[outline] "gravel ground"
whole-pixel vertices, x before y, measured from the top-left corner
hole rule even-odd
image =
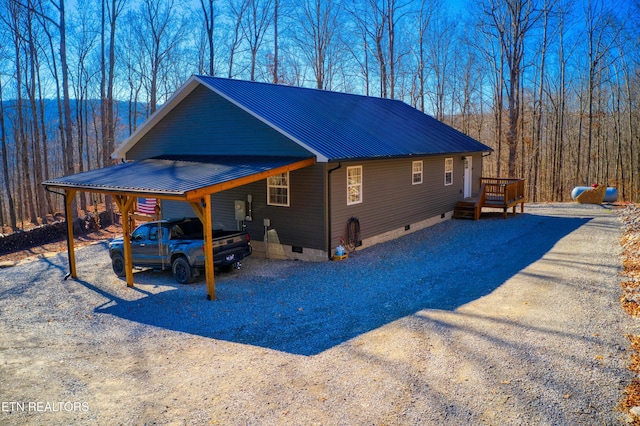
[[[207,301],[204,281],[185,286],[177,285],[169,273],[136,272],[134,289],[113,275],[104,243],[77,250],[78,280],[64,280],[68,258],[63,254],[0,270],[0,421],[3,425],[48,424],[393,425],[609,425],[626,423],[625,414],[615,409],[631,379],[627,334],[638,334],[638,324],[620,308],[620,220],[614,208],[570,203],[527,205],[525,213],[506,219],[490,216],[477,221],[448,221],[399,239],[351,254],[348,260],[321,264],[248,258],[242,270],[216,276],[216,301]]]

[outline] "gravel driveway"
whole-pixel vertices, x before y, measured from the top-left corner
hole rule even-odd
[[[216,276],[216,301],[207,301],[204,281],[181,287],[168,273],[136,272],[134,289],[113,275],[104,243],[77,251],[79,280],[62,281],[67,269],[66,253],[0,271],[0,423],[7,425],[30,424],[408,425],[599,425],[624,424],[625,417],[616,407],[631,377],[625,334],[638,334],[638,326],[620,307],[620,222],[616,211],[602,206],[570,204],[526,205],[526,212],[506,220],[490,216],[477,221],[450,221],[353,254],[347,261],[320,264],[248,258],[242,270]]]

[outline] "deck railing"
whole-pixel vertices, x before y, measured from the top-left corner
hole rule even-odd
[[[490,208],[498,208],[503,210],[503,217],[507,218],[507,208],[513,208],[513,213],[516,214],[516,205],[521,204],[521,212],[524,212],[525,194],[525,188],[524,179],[514,178],[491,178],[483,177],[480,181],[480,191],[477,198],[469,198],[459,201],[456,205],[453,218],[469,218],[473,217],[476,221],[480,218],[483,207]]]
[[[494,178],[482,177],[480,183],[486,185],[486,201],[495,201],[503,203],[510,204],[520,199],[524,198],[524,179],[516,178]]]
[[[505,216],[507,208],[512,207],[515,214],[515,206],[520,203],[523,212],[525,197],[525,188],[524,179],[518,178],[497,178],[481,177],[481,186],[484,185],[484,200],[480,201],[479,205],[486,207],[495,207],[502,208]]]

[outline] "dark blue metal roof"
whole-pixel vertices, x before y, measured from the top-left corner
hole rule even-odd
[[[444,154],[491,151],[491,148],[401,101],[313,89],[204,76],[195,76],[203,84],[278,130],[291,137],[313,152],[331,160]]]
[[[162,196],[184,196],[189,192],[236,180],[300,162],[306,159],[297,157],[215,156],[200,156],[196,158],[166,156],[125,163],[49,180],[43,183],[46,186],[94,191],[119,192],[123,193],[130,192]]]

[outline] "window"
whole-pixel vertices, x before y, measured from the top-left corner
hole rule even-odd
[[[347,204],[350,205],[360,203],[362,202],[362,166],[354,166],[352,167],[347,167]]]
[[[131,236],[131,240],[133,241],[148,240],[149,236],[149,225],[144,225],[139,227],[135,230]]]
[[[444,184],[445,186],[452,185],[453,183],[453,158],[446,158],[445,161],[445,167]]]
[[[157,241],[158,240],[159,226],[154,226],[150,228],[149,239],[153,241]]]
[[[423,182],[423,161],[413,161],[412,164],[412,183],[413,185],[420,184]]]
[[[289,172],[268,177],[267,182],[267,204],[277,206],[289,206]]]

